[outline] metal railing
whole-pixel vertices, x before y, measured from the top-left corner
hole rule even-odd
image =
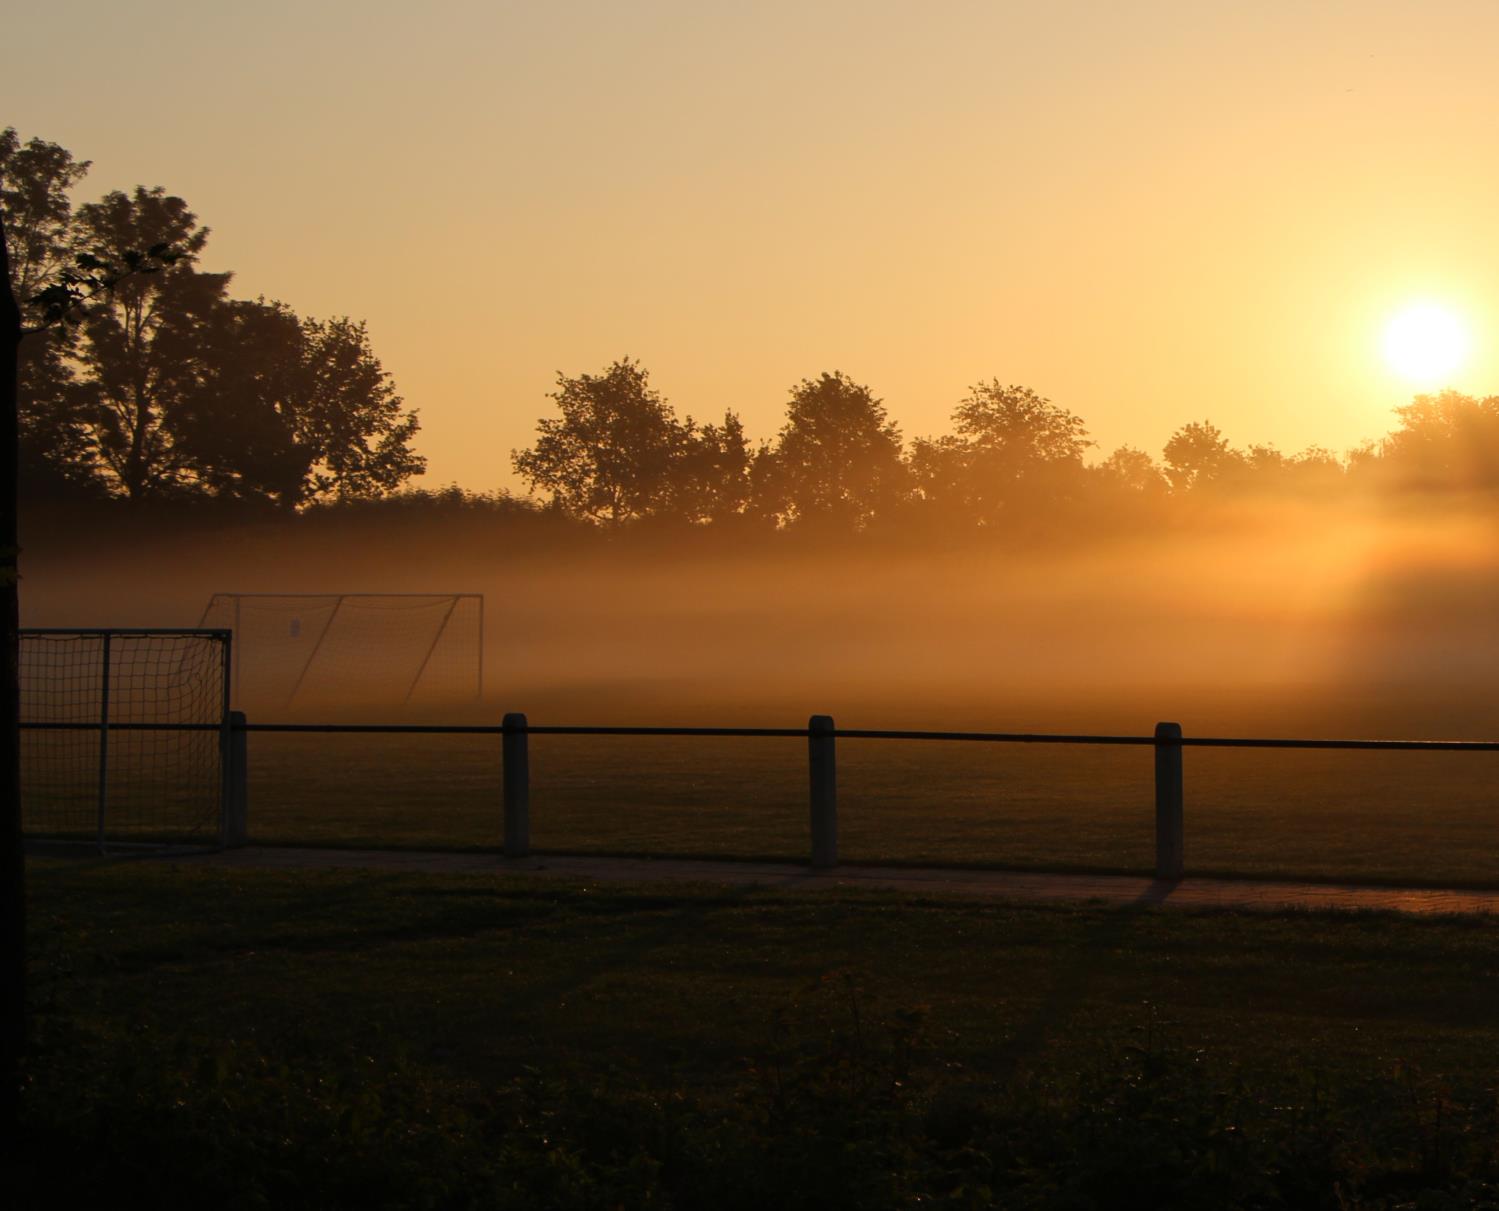
[[[1178,723],[1161,721],[1150,735],[837,729],[831,716],[813,715],[805,728],[531,725],[523,713],[508,713],[499,725],[250,723],[242,712],[232,711],[228,721],[226,845],[243,845],[248,837],[248,735],[254,733],[498,735],[501,739],[503,853],[514,858],[530,854],[529,736],[581,736],[805,738],[808,742],[810,864],[826,870],[838,862],[837,740],[863,740],[1134,746],[1154,748],[1156,878],[1177,881],[1184,875],[1184,748],[1388,751],[1499,752],[1499,741],[1266,738],[1184,736]],[[110,722],[110,730],[220,730],[218,724],[167,724]],[[33,728],[97,728],[98,724],[40,723],[22,725]]]

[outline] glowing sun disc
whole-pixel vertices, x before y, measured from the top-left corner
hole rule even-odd
[[[1385,328],[1382,346],[1386,362],[1396,372],[1409,381],[1420,383],[1434,383],[1460,368],[1467,360],[1470,343],[1468,330],[1459,317],[1439,305],[1423,303],[1407,307],[1393,317]]]

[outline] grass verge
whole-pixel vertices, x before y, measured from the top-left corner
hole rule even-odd
[[[23,1124],[9,1162],[20,1205],[52,1205],[468,1207],[1433,1207],[1492,1205],[1498,1197],[1499,921],[1359,915],[1194,913],[1087,906],[1023,906],[856,891],[807,893],[715,887],[585,885],[487,877],[196,869],[190,864],[33,862],[31,944],[35,1039]]]

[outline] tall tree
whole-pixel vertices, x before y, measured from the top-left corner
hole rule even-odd
[[[921,499],[950,522],[994,526],[1018,512],[1032,512],[1052,505],[1084,483],[1083,451],[1091,445],[1083,419],[1026,387],[1004,384],[996,379],[974,385],[953,412],[955,434],[919,440],[913,446],[910,464]]]
[[[4,279],[0,286],[0,420],[0,768],[0,898],[0,1035],[0,1129],[13,1133],[19,1109],[21,1064],[26,1035],[24,854],[21,830],[18,563],[17,513],[20,351],[25,328],[14,290],[9,251],[9,202],[5,200],[0,216],[0,266]]]
[[[26,300],[33,310],[33,321],[29,326],[15,294],[9,250],[8,211],[0,205],[0,426],[0,805],[0,1100],[1,1127],[11,1128],[18,1110],[20,1062],[25,1046],[25,867],[21,833],[19,650],[19,593],[17,512],[20,360],[23,339],[41,335],[51,326],[75,324],[87,316],[87,304],[110,296],[122,282],[163,271],[177,258],[169,245],[122,250],[117,264],[90,252],[79,252]]]
[[[852,529],[864,529],[874,518],[899,506],[906,496],[908,481],[899,429],[867,386],[857,383],[839,371],[804,380],[792,388],[786,421],[775,443],[759,462],[756,473],[760,510],[790,524],[823,524]]]
[[[71,152],[57,144],[34,137],[23,144],[14,128],[0,130],[0,199],[6,218],[6,243],[14,298],[25,325],[37,327],[39,304],[35,301],[40,292],[72,267],[79,248],[71,225],[72,209],[69,193],[82,179],[91,166],[89,161],[77,161]]]
[[[189,462],[171,422],[199,380],[206,332],[224,298],[230,275],[201,273],[194,265],[209,235],[181,198],[167,195],[163,189],[138,187],[131,196],[119,191],[78,209],[77,220],[81,241],[104,261],[116,262],[127,249],[167,246],[182,250],[178,260],[163,273],[126,279],[84,320],[78,353],[86,418],[100,470],[110,486],[132,500],[181,492],[191,484]]]
[[[1410,404],[1395,409],[1400,424],[1382,443],[1379,453],[1380,468],[1398,485],[1428,489],[1488,489],[1499,487],[1499,396],[1477,398],[1450,389],[1441,393],[1417,395]]]
[[[753,457],[740,417],[727,411],[721,425],[707,424],[698,427],[690,416],[685,421],[686,439],[673,464],[670,511],[676,518],[693,523],[722,522],[746,513],[751,493],[751,468]]]
[[[6,217],[5,237],[13,291],[23,326],[35,331],[19,348],[19,474],[27,491],[34,494],[85,483],[91,475],[91,461],[69,356],[76,343],[76,331],[67,325],[44,325],[36,297],[73,265],[80,247],[73,228],[70,192],[86,174],[90,162],[75,160],[71,152],[57,144],[34,137],[23,144],[13,127],[0,131],[0,202]]]
[[[674,517],[693,522],[715,520],[742,511],[748,491],[749,451],[739,419],[729,412],[721,426],[698,427],[691,417],[680,420],[668,402],[649,383],[649,374],[639,363],[625,357],[611,364],[601,375],[557,376],[558,391],[551,393],[562,415],[539,420],[536,445],[512,454],[513,467],[534,489],[551,494],[554,504],[575,516],[613,526],[648,517]]]
[[[1039,467],[1059,463],[1079,463],[1090,442],[1084,420],[1025,386],[1003,385],[998,379],[974,385],[953,412],[955,431],[986,459],[1017,478]]]
[[[375,495],[392,490],[425,467],[425,460],[409,445],[420,424],[415,411],[408,411],[371,347],[365,326],[344,317],[326,321],[301,319],[284,304],[261,301],[220,302],[198,327],[191,365],[194,381],[177,392],[164,419],[184,476],[213,495],[270,500],[289,508],[328,498]]]
[[[993,380],[975,385],[954,410],[954,427],[959,438],[966,443],[965,472],[969,481],[967,496],[982,523],[993,524],[1014,507],[1049,507],[1083,480],[1083,453],[1091,444],[1083,419],[1028,388]]]
[[[1163,457],[1172,487],[1177,490],[1198,489],[1224,481],[1243,469],[1246,464],[1244,456],[1231,448],[1219,429],[1209,421],[1187,423],[1174,433],[1163,447]]]
[[[1129,446],[1120,446],[1097,469],[1103,478],[1124,491],[1144,496],[1164,493],[1169,485],[1166,477],[1148,453]]]
[[[668,403],[649,384],[649,374],[640,364],[626,357],[614,362],[600,375],[557,376],[557,390],[549,394],[562,415],[538,420],[539,436],[533,448],[512,452],[513,467],[534,489],[548,492],[557,506],[577,516],[616,525],[656,512],[672,491],[672,464],[687,436]]]
[[[410,444],[418,426],[374,354],[364,325],[345,318],[305,321],[279,303],[233,301],[225,297],[230,275],[199,272],[195,263],[209,236],[183,200],[158,189],[117,192],[73,211],[67,194],[88,168],[60,146],[35,139],[23,146],[13,130],[0,133],[13,276],[25,323],[32,323],[40,290],[81,254],[100,264],[118,264],[126,251],[168,245],[182,252],[163,273],[125,277],[74,325],[53,325],[23,346],[20,418],[23,480],[29,493],[85,487],[135,498],[192,493],[272,500],[289,508],[330,497],[375,494],[395,488],[425,466]]]
[[[923,514],[942,525],[966,528],[977,522],[978,512],[972,495],[971,450],[969,443],[951,433],[939,437],[914,439],[907,461],[912,486]]]

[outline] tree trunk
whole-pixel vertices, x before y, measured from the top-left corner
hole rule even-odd
[[[24,857],[21,837],[17,535],[19,350],[22,337],[21,314],[12,288],[3,219],[0,215],[0,632],[0,768],[0,1083],[0,1129],[9,1133],[19,1114],[21,1059],[26,1038]]]

